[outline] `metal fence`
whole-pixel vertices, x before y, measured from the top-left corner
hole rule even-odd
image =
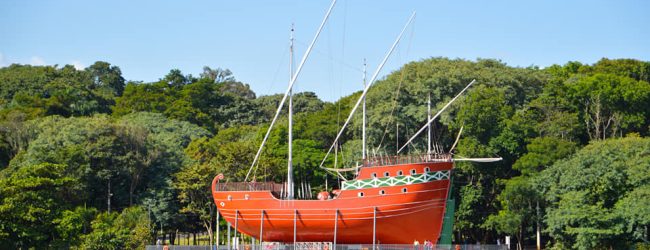
[[[210,246],[209,245],[197,246],[169,245],[167,249],[172,250],[372,250],[373,248],[372,244],[338,244],[334,247],[331,243],[317,245],[300,243],[294,246],[293,244],[265,244],[261,246],[259,245],[242,245],[238,248],[233,247],[229,248],[227,245],[215,246]],[[422,245],[416,246],[408,244],[401,245],[399,244],[379,244],[375,245],[375,250],[458,250],[508,250],[508,245],[438,245],[431,247],[426,247]],[[164,246],[160,245],[147,245],[145,250],[164,250]]]

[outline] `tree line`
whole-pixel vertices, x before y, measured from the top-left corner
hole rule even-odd
[[[212,243],[217,225],[225,230],[226,224],[214,225],[216,211],[209,192],[210,180],[221,172],[231,181],[243,181],[282,95],[257,96],[248,85],[237,80],[228,69],[204,67],[198,78],[174,69],[154,83],[125,81],[119,67],[99,61],[80,71],[71,66],[35,66],[14,64],[0,69],[0,248],[77,248],[100,249],[140,248],[155,241],[156,236],[173,239],[176,232],[207,232]],[[370,156],[392,154],[426,121],[428,97],[437,110],[473,79],[478,82],[432,124],[435,147],[448,151],[462,127],[461,139],[452,153],[459,157],[503,157],[503,161],[489,164],[457,163],[453,175],[453,194],[457,206],[454,224],[454,242],[491,243],[508,234],[520,245],[533,244],[535,231],[540,227],[546,247],[586,249],[647,246],[650,221],[650,81],[650,63],[632,59],[603,59],[591,65],[573,62],[545,67],[512,67],[493,59],[468,60],[441,58],[429,58],[407,64],[378,81],[367,94],[367,131]],[[297,182],[308,183],[314,193],[338,185],[336,177],[317,168],[345,118],[361,93],[353,93],[334,102],[323,102],[312,91],[294,95],[293,163]],[[252,177],[257,181],[285,181],[288,127],[285,114],[274,128]],[[361,160],[361,117],[358,113],[337,146],[338,154],[327,159],[327,165],[350,166]],[[408,154],[426,152],[426,135],[407,148]]]

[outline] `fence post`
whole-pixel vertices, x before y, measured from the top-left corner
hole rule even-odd
[[[260,232],[259,239],[260,249],[262,249],[263,235],[263,231],[264,215],[265,211],[263,210],[261,210],[260,225]]]
[[[334,232],[334,236],[333,249],[331,250],[336,250],[337,238],[338,222],[338,218],[339,210],[337,209],[335,213],[335,219]]]
[[[294,209],[294,218],[293,225],[294,229],[293,236],[293,249],[297,248],[296,247],[296,230],[297,214],[297,209]]]
[[[376,242],[376,219],[377,207],[373,207],[373,237],[372,250],[376,250],[375,244]]]

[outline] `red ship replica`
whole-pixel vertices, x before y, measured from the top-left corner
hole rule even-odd
[[[427,156],[420,157],[393,157],[372,159],[360,169],[356,179],[342,182],[342,189],[330,199],[327,194],[320,194],[321,200],[284,200],[279,198],[284,185],[273,183],[220,183],[221,175],[216,177],[212,183],[213,197],[222,216],[240,232],[265,241],[284,242],[332,242],[348,244],[357,243],[372,244],[373,241],[388,244],[410,244],[416,239],[421,242],[427,240],[436,241],[440,235],[450,183],[450,176],[453,165],[450,157],[427,160]]]
[[[324,168],[325,158],[320,167],[331,173],[346,171],[355,171],[356,175],[353,179],[341,181],[339,190],[319,192],[318,199],[308,200],[294,199],[292,160],[292,129],[291,90],[299,73],[334,5],[334,0],[295,73],[291,70],[291,80],[251,167],[253,169],[271,130],[287,98],[289,99],[289,144],[287,183],[247,182],[250,169],[244,182],[223,182],[224,176],[220,174],[213,179],[211,192],[220,215],[239,232],[253,237],[260,241],[289,243],[306,242],[330,242],[334,244],[412,244],[415,240],[437,242],[441,233],[450,187],[454,161],[465,160],[488,162],[500,159],[453,159],[451,154],[439,151],[431,152],[429,137],[427,153],[422,155],[402,155],[370,158],[366,158],[365,121],[365,96],[386,61],[394,49],[414,15],[409,20],[369,82],[365,88],[329,150],[329,154],[359,106],[363,102],[363,165],[346,169]],[[404,145],[398,150],[398,154],[419,134],[430,127],[431,122],[472,84],[473,80],[432,118],[430,110],[428,122]],[[293,45],[290,50],[293,55]]]

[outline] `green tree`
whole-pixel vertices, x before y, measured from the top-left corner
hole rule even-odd
[[[534,176],[541,171],[552,165],[557,161],[573,154],[576,150],[578,146],[575,142],[572,142],[561,139],[550,137],[539,137],[533,139],[526,147],[528,152],[518,159],[513,166],[513,169],[521,172],[525,176]]]
[[[77,178],[71,177],[65,172],[65,165],[44,163],[21,167],[13,171],[3,170],[3,176],[0,180],[0,245],[12,248],[46,248],[51,240],[58,236],[52,225],[62,216],[63,211],[71,205],[68,201],[76,200],[75,194],[80,191]]]
[[[585,124],[586,132],[591,140],[599,140],[614,137],[619,137],[630,132],[637,131],[645,135],[647,132],[650,122],[647,118],[650,114],[646,107],[650,107],[650,85],[648,82],[638,81],[631,78],[608,74],[599,74],[577,78],[575,82],[571,81],[567,83],[570,89],[569,93],[572,99],[581,110],[581,114]]]
[[[182,73],[179,69],[173,69],[162,79],[160,80],[166,82],[169,86],[174,87],[181,87],[191,82],[191,77],[185,76]]]
[[[95,88],[109,91],[114,96],[121,96],[124,90],[125,84],[125,80],[122,76],[120,68],[107,62],[98,61],[93,64],[85,69],[91,76],[92,78],[93,85]]]
[[[60,68],[56,66],[30,66],[14,65],[0,70],[0,96],[0,107],[6,107],[23,111],[33,117],[45,114],[50,115],[56,114],[66,116],[84,116],[96,113],[108,113],[118,90],[113,88],[123,89],[123,79],[119,70],[116,66],[109,67],[109,63],[99,62],[84,70],[76,70],[72,65],[66,65]]]
[[[323,110],[325,103],[319,99],[315,93],[311,92],[302,92],[298,93],[293,93],[293,114],[307,113],[311,114],[318,111]],[[254,100],[255,104],[261,112],[264,117],[264,121],[269,121],[272,119],[283,96],[280,94],[261,96]],[[287,111],[287,103],[283,109],[282,114],[286,115]]]
[[[130,113],[143,111],[160,113],[164,112],[173,101],[173,98],[176,94],[176,88],[169,88],[166,82],[160,81],[159,82],[147,84],[132,82],[127,83],[123,95],[117,98],[115,106],[113,108],[113,114],[117,116],[125,115]]]
[[[79,206],[72,210],[64,210],[61,217],[53,221],[55,225],[56,232],[60,238],[54,241],[53,246],[60,248],[69,248],[73,246],[77,246],[81,244],[81,237],[91,231],[91,222],[97,213],[97,209]]]
[[[255,154],[251,139],[255,136],[256,127],[244,126],[221,130],[216,136],[211,139],[204,137],[190,143],[185,152],[192,159],[191,163],[176,174],[175,186],[179,191],[179,199],[182,205],[180,212],[186,214],[197,216],[201,224],[210,236],[210,242],[212,242],[213,223],[216,209],[209,191],[212,180],[218,174],[223,173],[229,180],[242,180]]]
[[[203,66],[203,71],[200,75],[201,78],[204,78],[209,80],[214,83],[229,82],[233,82],[236,80],[235,79],[232,73],[229,69],[225,69],[219,68],[213,69],[207,66]]]
[[[129,207],[120,213],[100,213],[92,222],[92,232],[82,237],[83,240],[81,248],[86,249],[144,249],[145,245],[153,241],[151,233],[150,222],[146,211],[140,207]]]
[[[517,249],[523,249],[525,237],[525,233],[532,232],[538,217],[536,213],[536,202],[540,199],[538,193],[530,183],[530,178],[523,176],[517,176],[505,181],[504,187],[498,195],[497,199],[501,208],[497,214],[493,214],[488,217],[485,223],[485,227],[493,229],[500,233],[504,233],[508,235],[514,235],[517,241]]]
[[[594,142],[580,150],[569,159],[560,161],[542,172],[537,182],[541,189],[548,205],[545,220],[548,227],[546,231],[555,241],[557,245],[579,249],[612,248],[621,248],[632,242],[647,240],[647,233],[639,233],[647,228],[647,216],[636,216],[634,212],[628,212],[627,208],[639,207],[643,210],[647,202],[647,186],[650,180],[647,174],[650,170],[650,156],[650,140],[646,138],[628,137],[627,138],[606,140],[599,142]],[[641,198],[632,200],[631,197]]]

